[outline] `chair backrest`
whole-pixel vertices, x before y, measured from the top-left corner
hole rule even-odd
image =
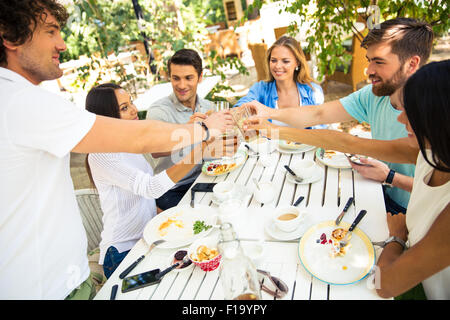
[[[252,57],[255,63],[255,67],[257,72],[257,81],[268,79],[269,71],[267,67],[266,57],[267,51],[267,44],[263,43],[255,43],[251,44],[251,43],[247,45],[250,49],[252,54]]]
[[[98,247],[101,240],[101,233],[103,229],[103,224],[102,219],[103,213],[101,209],[98,193],[95,189],[80,189],[75,191],[76,197],[80,211],[81,216],[83,224],[85,228],[88,240],[88,252]]]
[[[287,31],[288,27],[286,26],[284,27],[274,28],[275,38],[277,40],[282,36],[287,33]]]

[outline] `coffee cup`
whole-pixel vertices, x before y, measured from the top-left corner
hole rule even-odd
[[[213,193],[217,200],[222,201],[229,199],[232,197],[234,192],[235,186],[233,182],[225,181],[216,184],[213,188]]]
[[[292,206],[288,206],[286,207],[281,207],[275,210],[274,217],[273,215],[273,220],[276,226],[282,231],[287,232],[291,232],[297,229],[300,224],[304,218],[305,213],[301,211],[296,207]]]
[[[295,174],[302,179],[307,179],[311,178],[314,174],[317,168],[316,164],[313,160],[307,159],[302,159],[293,164],[291,167]]]
[[[270,182],[260,182],[256,188],[255,186],[254,195],[254,196],[257,201],[262,204],[270,203],[274,200],[275,196],[275,189],[272,183]]]

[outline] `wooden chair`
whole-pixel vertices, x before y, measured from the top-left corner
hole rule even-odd
[[[75,191],[75,193],[79,208],[82,219],[83,224],[85,228],[88,241],[88,252],[89,252],[98,247],[101,240],[101,233],[103,229],[103,224],[102,219],[103,213],[101,209],[98,193],[95,189],[80,189]]]
[[[254,60],[257,73],[257,81],[265,80],[269,78],[269,71],[267,67],[266,56],[268,48],[267,49],[267,44],[263,43],[258,43],[250,44],[249,42],[248,46],[251,51],[253,60]]]
[[[352,90],[355,91],[357,90],[357,84],[367,79],[366,70],[367,72],[368,63],[366,57],[366,49],[361,47],[361,41],[353,34],[351,47],[349,51],[352,55],[352,59],[347,73],[344,73],[344,69],[343,66],[339,66],[336,70],[334,74],[326,77],[325,83],[322,85],[325,91],[329,80],[332,80],[348,84],[352,86]]]
[[[275,39],[278,40],[282,35],[286,34],[288,27],[286,26],[284,27],[275,28],[274,31],[275,35]]]

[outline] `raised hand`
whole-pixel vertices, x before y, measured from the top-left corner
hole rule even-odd
[[[217,137],[224,133],[228,130],[232,130],[234,126],[234,122],[229,110],[223,110],[225,111],[214,112],[203,121],[208,127],[210,133],[210,137]]]

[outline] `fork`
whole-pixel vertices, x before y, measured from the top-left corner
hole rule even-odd
[[[357,225],[362,219],[366,214],[368,212],[365,210],[361,210],[360,212],[348,230],[343,239],[339,241],[340,247],[341,248],[345,247],[350,239],[351,234],[354,229]]]
[[[299,183],[303,182],[303,179],[299,178],[290,168],[288,165],[285,165],[284,167],[293,177],[295,181]]]

